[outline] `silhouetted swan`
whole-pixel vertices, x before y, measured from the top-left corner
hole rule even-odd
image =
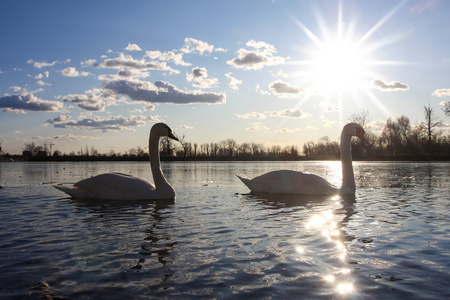
[[[178,140],[172,133],[170,127],[163,123],[157,123],[152,128],[150,132],[149,145],[149,157],[151,169],[155,185],[145,179],[122,173],[108,173],[99,175],[79,181],[71,187],[59,185],[54,187],[68,194],[73,198],[78,199],[118,200],[147,200],[170,199],[175,198],[175,190],[167,181],[162,172],[161,168],[159,150],[159,142],[161,137],[168,137],[178,141]]]
[[[288,170],[272,171],[249,180],[245,175],[236,175],[252,192],[257,193],[290,194],[319,195],[329,195],[336,194],[347,195],[355,193],[355,184],[351,152],[351,140],[352,136],[356,136],[365,141],[365,131],[359,124],[353,123],[349,123],[344,126],[341,133],[340,148],[342,167],[342,174],[343,180],[341,188],[337,188],[323,178],[314,174]]]

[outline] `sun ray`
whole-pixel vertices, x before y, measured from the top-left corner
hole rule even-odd
[[[339,1],[338,6],[335,26],[331,26],[329,20],[324,18],[319,10],[314,10],[315,19],[317,23],[317,31],[307,26],[301,21],[294,18],[294,20],[303,34],[309,39],[310,44],[300,46],[300,51],[306,59],[289,62],[302,67],[294,73],[294,78],[302,84],[308,92],[297,103],[296,107],[301,108],[303,104],[319,96],[328,102],[337,104],[339,108],[339,120],[344,123],[344,115],[348,114],[348,109],[354,109],[355,105],[346,105],[353,100],[357,107],[367,107],[367,100],[373,103],[386,115],[391,115],[387,109],[373,92],[374,87],[371,83],[375,80],[384,77],[379,72],[381,66],[405,65],[403,61],[391,61],[378,57],[378,50],[403,38],[405,34],[394,32],[380,39],[374,39],[375,34],[407,1],[403,1],[397,5],[365,32],[360,32],[358,25],[354,18],[349,20],[344,15],[345,11],[343,1]]]

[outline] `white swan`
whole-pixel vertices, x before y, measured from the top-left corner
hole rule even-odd
[[[335,194],[348,195],[354,194],[356,190],[352,163],[351,148],[351,140],[352,136],[356,136],[365,141],[365,131],[359,124],[353,123],[349,123],[344,126],[341,133],[340,148],[342,167],[342,174],[343,180],[341,188],[337,188],[323,178],[317,175],[309,173],[287,170],[272,171],[249,180],[245,175],[236,175],[252,192],[257,193],[290,194],[317,195],[331,195]]]
[[[170,127],[163,123],[157,123],[152,128],[150,132],[149,145],[149,158],[153,177],[155,185],[145,179],[122,173],[108,173],[99,175],[79,181],[71,187],[59,185],[54,187],[68,194],[73,198],[78,199],[118,200],[146,200],[173,199],[175,196],[175,190],[167,181],[162,172],[161,168],[159,150],[159,144],[160,138],[166,136],[177,141],[179,140],[172,134]]]

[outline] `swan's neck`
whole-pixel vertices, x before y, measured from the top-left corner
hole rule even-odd
[[[340,148],[342,168],[342,176],[343,180],[341,190],[341,194],[354,194],[356,189],[353,168],[352,164],[351,145],[351,136],[345,134],[341,134]]]
[[[149,157],[151,169],[156,190],[162,194],[168,194],[169,197],[175,197],[174,191],[171,185],[167,181],[162,172],[160,158],[159,144],[160,140],[160,136],[152,133],[151,132],[149,142]]]

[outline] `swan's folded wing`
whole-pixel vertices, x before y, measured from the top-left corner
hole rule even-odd
[[[100,199],[129,199],[131,194],[132,196],[141,198],[141,194],[145,197],[150,191],[155,191],[154,185],[145,179],[122,173],[108,173],[99,175],[79,181],[74,186],[75,189],[82,190],[90,194],[93,198]]]
[[[266,173],[251,180],[246,184],[252,192],[280,194],[302,194],[307,195],[330,194],[336,193],[337,189],[324,179],[318,175],[289,170],[280,170]]]

